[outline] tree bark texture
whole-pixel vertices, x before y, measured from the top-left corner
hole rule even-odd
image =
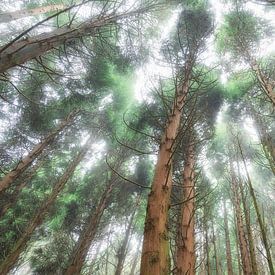
[[[253,274],[257,275],[258,273],[257,263],[256,258],[254,242],[251,228],[250,217],[250,213],[246,200],[244,192],[244,187],[242,183],[240,182],[239,181],[240,187],[241,195],[243,206],[244,215],[245,219],[247,236],[249,247],[250,256]]]
[[[182,110],[188,92],[189,80],[189,76],[185,80],[181,87],[177,89],[172,113],[169,117],[164,133],[162,137],[160,146],[152,184],[152,189],[148,198],[147,209],[145,221],[143,246],[141,260],[141,275],[150,275],[155,274],[164,275],[169,274],[170,265],[169,262],[169,253],[168,230],[167,226],[168,218],[168,212],[170,201],[170,197],[172,185],[172,163],[175,141],[179,130]],[[190,72],[187,73],[188,76]]]
[[[195,199],[195,185],[194,181],[195,155],[193,142],[190,137],[190,139],[186,152],[186,159],[184,164],[183,175],[183,198],[185,202],[181,205],[180,218],[179,226],[177,234],[176,261],[176,275],[191,275],[195,274],[195,230],[194,226],[195,224],[194,219],[195,205],[194,207]]]
[[[232,164],[231,163],[231,168],[232,180],[231,185],[233,196],[233,203],[235,211],[238,237],[239,244],[241,257],[243,272],[248,275],[253,274],[252,271],[250,259],[249,255],[249,251],[247,243],[245,230],[243,220],[242,218],[241,203],[240,197],[239,190],[233,170]]]

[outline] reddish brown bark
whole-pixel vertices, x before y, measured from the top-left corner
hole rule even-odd
[[[11,186],[11,185],[32,163],[43,151],[49,144],[53,143],[58,134],[66,127],[71,123],[75,116],[78,112],[74,111],[74,112],[70,113],[66,119],[59,125],[59,127],[52,132],[44,139],[33,148],[31,152],[18,163],[16,167],[4,176],[0,182],[0,194],[2,195],[5,190]]]
[[[247,238],[249,246],[249,249],[252,268],[253,274],[256,275],[258,274],[258,270],[257,265],[255,250],[254,242],[251,228],[250,219],[250,213],[249,208],[247,204],[243,188],[244,188],[242,183],[239,180],[241,195],[244,213],[245,222],[246,226]],[[239,174],[240,176],[240,171]]]
[[[228,275],[233,275],[232,255],[231,252],[231,246],[229,232],[228,221],[228,217],[226,203],[225,199],[223,199],[224,215],[224,229],[225,233],[226,247],[226,251],[227,267]]]
[[[81,233],[76,245],[72,254],[72,259],[71,259],[68,267],[64,273],[66,275],[75,275],[80,274],[91,244],[95,237],[97,228],[104,212],[107,206],[107,202],[111,194],[116,182],[112,176],[97,206],[95,211],[91,213],[88,219],[87,225]]]
[[[214,251],[215,265],[216,274],[219,275],[220,273],[219,267],[219,263],[217,251],[216,238],[214,227],[213,220],[211,221],[212,227],[212,239]]]
[[[235,211],[238,237],[239,244],[242,263],[243,272],[246,274],[253,274],[252,271],[251,264],[249,256],[249,251],[247,243],[245,230],[243,220],[242,218],[241,203],[238,185],[235,177],[232,164],[231,165],[231,172],[232,180],[231,185],[233,196],[233,203]]]
[[[186,152],[186,159],[184,164],[183,175],[183,198],[185,201],[181,206],[180,220],[177,235],[176,260],[176,274],[181,275],[191,275],[195,274],[195,241],[194,237],[195,233],[194,224],[194,210],[195,212],[194,201],[195,192],[194,173],[195,160],[194,157],[194,148],[193,141],[189,142]]]
[[[6,275],[11,270],[17,261],[20,255],[25,249],[30,238],[35,229],[40,225],[41,225],[50,208],[53,204],[60,193],[63,189],[67,181],[71,177],[77,166],[83,158],[87,150],[86,146],[81,150],[76,157],[70,164],[62,176],[54,186],[52,192],[42,204],[36,212],[37,213],[32,219],[26,227],[23,234],[16,243],[12,250],[2,263],[0,267],[0,275]]]
[[[182,86],[176,90],[175,102],[172,113],[169,117],[164,133],[162,137],[152,185],[152,189],[149,195],[148,200],[144,232],[144,237],[141,260],[141,275],[150,275],[154,274],[165,275],[169,273],[169,255],[167,221],[168,217],[168,213],[172,183],[172,161],[175,141],[179,130],[182,108],[183,108],[188,91],[189,81],[189,76],[188,76]],[[189,75],[189,70],[187,75]]]
[[[57,4],[55,5],[49,5],[47,6],[30,9],[19,10],[17,11],[5,13],[0,14],[0,23],[5,23],[22,18],[30,16],[38,15],[49,12],[53,11],[57,11],[65,8],[65,6],[61,4]]]
[[[142,8],[121,14],[114,14],[99,16],[95,19],[90,20],[79,25],[80,26],[70,27],[66,26],[55,30],[49,33],[45,33],[26,39],[19,40],[13,43],[9,46],[3,46],[0,50],[0,73],[4,72],[10,68],[24,63],[32,59],[36,58],[53,49],[57,48],[65,43],[69,43],[74,41],[84,36],[98,34],[100,28],[114,23],[118,20],[137,15],[147,11],[150,8]]]

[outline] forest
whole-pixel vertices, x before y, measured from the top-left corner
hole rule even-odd
[[[271,0],[0,0],[0,275],[23,275],[166,275],[170,274],[179,275],[275,275],[275,17],[275,1]]]

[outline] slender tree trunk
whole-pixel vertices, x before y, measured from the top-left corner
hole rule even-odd
[[[268,241],[266,229],[266,227],[262,218],[254,190],[250,176],[248,172],[248,171],[245,159],[243,153],[241,145],[239,139],[237,138],[238,145],[243,162],[244,165],[247,178],[250,194],[252,198],[254,208],[255,208],[257,219],[259,224],[262,237],[263,243],[266,253],[266,258],[268,263],[269,269],[271,275],[275,275],[270,248]]]
[[[227,265],[227,269],[228,275],[233,275],[232,255],[231,250],[230,236],[229,234],[228,217],[227,210],[225,198],[223,199],[224,217],[224,229],[225,233],[226,247],[226,253]]]
[[[242,267],[244,272],[244,274],[249,275],[247,274],[252,274],[252,270],[249,255],[249,250],[247,245],[246,236],[243,223],[241,209],[241,203],[240,199],[239,192],[235,176],[233,170],[232,164],[231,163],[231,168],[232,180],[231,185],[233,193],[233,204],[235,209],[237,226],[238,237],[241,256],[242,263]]]
[[[122,244],[119,249],[117,254],[118,258],[118,262],[116,268],[115,275],[121,275],[122,273],[123,267],[127,254],[128,245],[130,240],[131,234],[133,228],[133,224],[137,208],[140,202],[140,195],[137,199],[136,205],[134,210],[132,214],[128,223],[128,224]]]
[[[41,167],[44,162],[44,160],[40,160],[42,161],[39,161],[33,166],[31,170],[27,175],[26,178],[24,175],[24,180],[22,179],[20,183],[16,185],[15,189],[12,193],[11,195],[8,194],[4,194],[9,197],[8,198],[1,206],[0,213],[0,219],[4,216],[7,211],[15,205],[20,194],[22,190],[29,182],[36,173],[39,168]]]
[[[49,5],[47,6],[30,9],[18,10],[19,11],[4,13],[0,14],[0,23],[7,23],[21,18],[25,18],[25,17],[38,15],[53,11],[57,11],[65,8],[65,5],[60,4],[56,4],[54,5]]]
[[[257,275],[258,273],[257,263],[256,259],[255,248],[253,238],[250,221],[250,216],[248,207],[246,201],[244,193],[243,186],[241,182],[238,183],[240,184],[241,196],[243,205],[244,215],[246,224],[247,240],[248,238],[249,249],[252,267],[253,274]]]
[[[240,254],[240,244],[238,240],[238,230],[237,226],[236,215],[234,215],[234,226],[236,247],[236,255],[238,266],[238,274],[241,275],[242,275],[242,271],[240,257],[241,259]]]
[[[181,114],[189,88],[189,79],[191,68],[186,70],[185,80],[181,87],[177,89],[172,113],[169,116],[164,133],[162,137],[160,146],[152,184],[152,189],[148,198],[147,209],[145,221],[143,246],[141,260],[141,274],[144,275],[153,275],[152,274],[165,275],[169,274],[170,264],[169,257],[168,224],[168,213],[172,183],[172,164],[174,147],[180,125]]]
[[[212,238],[214,250],[215,265],[216,273],[218,275],[220,274],[219,269],[219,264],[217,252],[216,242],[216,238],[214,228],[213,220],[211,221],[212,227]]]
[[[87,150],[85,145],[73,161],[70,164],[64,173],[54,186],[52,192],[48,197],[42,204],[36,212],[37,213],[32,219],[26,227],[23,234],[16,243],[12,250],[3,262],[0,267],[0,275],[6,275],[11,270],[17,261],[22,251],[24,251],[31,236],[35,229],[40,225],[41,225],[50,208],[54,203],[57,197],[63,189],[66,183],[72,175],[75,170],[77,166],[83,158]]]
[[[186,151],[187,154],[184,166],[183,175],[183,195],[185,202],[181,205],[181,209],[179,226],[177,236],[176,259],[176,274],[181,275],[191,275],[195,274],[195,238],[194,240],[195,231],[194,224],[195,226],[194,217],[195,208],[194,206],[195,200],[194,198],[195,194],[194,171],[195,163],[194,154],[195,156],[193,141],[191,137]]]
[[[13,170],[12,170],[4,176],[0,182],[0,199],[3,194],[4,191],[11,186],[16,179],[21,175],[43,151],[48,145],[54,142],[58,134],[66,127],[70,124],[75,117],[78,112],[74,111],[74,112],[70,113],[66,119],[59,125],[59,127],[49,134],[46,138],[36,145],[28,155],[21,159],[21,160]]]
[[[209,246],[208,233],[208,229],[206,223],[205,225],[205,230],[204,228],[205,236],[205,245],[206,261],[206,267],[207,275],[211,275],[211,267],[210,263],[209,250]]]
[[[118,20],[126,18],[135,16],[147,11],[150,8],[141,8],[136,10],[119,14],[112,14],[104,16],[100,15],[96,18],[94,18],[79,25],[80,26],[70,27],[68,26],[60,28],[48,33],[44,33],[30,38],[24,39],[19,40],[14,42],[10,45],[8,44],[0,49],[0,73],[4,72],[10,68],[24,63],[32,59],[36,58],[53,49],[57,48],[65,43],[71,43],[80,38],[88,35],[92,36],[98,34],[101,27],[107,26],[114,23]]]
[[[92,242],[94,239],[96,234],[97,228],[100,222],[102,216],[107,206],[107,202],[111,195],[113,189],[115,185],[116,181],[112,175],[110,180],[95,210],[90,215],[88,219],[87,224],[83,231],[82,231],[75,247],[68,267],[63,274],[70,275],[75,275],[80,274],[82,268]]]

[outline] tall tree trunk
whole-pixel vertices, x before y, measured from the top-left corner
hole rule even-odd
[[[236,218],[236,215],[234,215],[234,230],[235,234],[236,250],[236,255],[238,267],[238,274],[241,275],[242,275],[242,270],[240,258],[241,258],[240,255],[240,244],[238,236],[238,230]]]
[[[208,232],[208,228],[206,224],[206,221],[204,225],[205,229],[204,227],[205,237],[205,245],[206,261],[206,267],[207,275],[211,275],[211,267],[210,262],[209,251],[209,247]]]
[[[116,268],[115,275],[121,275],[122,273],[124,263],[126,258],[127,252],[127,250],[133,227],[133,224],[137,208],[139,204],[140,200],[140,195],[137,199],[136,205],[134,210],[132,214],[128,223],[128,224],[122,244],[119,249],[117,254],[118,258],[118,262],[116,266]]]
[[[191,275],[195,274],[195,241],[194,237],[195,233],[194,223],[194,215],[195,209],[194,205],[195,201],[194,197],[195,195],[194,170],[195,164],[195,159],[194,157],[195,153],[193,141],[191,136],[189,142],[186,152],[186,159],[184,164],[183,177],[183,198],[185,201],[181,206],[180,220],[177,235],[176,260],[176,274],[181,275]]]
[[[24,63],[32,59],[36,58],[53,49],[57,48],[65,43],[70,43],[84,36],[90,35],[92,36],[98,34],[101,27],[107,26],[114,23],[119,20],[129,17],[135,16],[147,11],[150,8],[142,8],[132,11],[127,12],[120,14],[100,15],[97,17],[83,23],[78,26],[72,27],[68,26],[60,28],[48,33],[44,33],[30,38],[24,39],[19,40],[7,45],[0,48],[0,73],[4,72],[10,68]]]
[[[75,275],[80,274],[82,268],[92,242],[94,239],[96,234],[97,228],[100,222],[102,216],[107,206],[107,202],[110,197],[116,182],[117,182],[113,175],[112,175],[110,180],[95,210],[96,211],[92,211],[87,221],[87,224],[81,233],[78,240],[73,252],[68,268],[64,272],[65,275]]]
[[[37,213],[32,219],[26,227],[23,234],[16,243],[12,250],[3,262],[0,267],[0,275],[6,275],[11,270],[17,261],[21,253],[25,249],[30,238],[32,234],[37,227],[42,224],[43,221],[49,210],[54,203],[57,197],[63,189],[66,183],[72,175],[75,170],[77,166],[83,158],[87,151],[87,147],[85,145],[69,165],[64,173],[54,186],[52,192],[48,197],[42,204],[36,212]]]
[[[241,196],[243,205],[244,215],[245,219],[247,236],[249,247],[250,256],[251,260],[253,274],[257,275],[258,273],[257,263],[256,259],[255,248],[253,238],[250,221],[250,216],[249,209],[246,202],[246,198],[245,197],[243,188],[244,188],[241,182],[238,183],[240,184]]]
[[[185,80],[180,88],[177,87],[173,109],[168,119],[164,133],[162,137],[160,146],[152,184],[152,189],[149,195],[148,199],[144,231],[144,236],[141,260],[141,275],[150,275],[154,274],[165,275],[169,274],[170,265],[169,256],[169,247],[167,221],[168,223],[168,212],[170,201],[170,197],[172,185],[172,164],[175,142],[179,130],[181,115],[188,91],[189,85],[189,80],[191,68],[187,68],[185,76]]]
[[[19,184],[16,184],[16,186],[12,194],[6,194],[5,192],[5,196],[7,196],[7,200],[5,202],[1,203],[0,215],[0,219],[4,216],[7,211],[15,205],[20,194],[22,190],[29,182],[36,173],[37,171],[42,165],[45,162],[42,158],[42,160],[37,162],[31,169],[27,175],[25,177],[25,174],[23,175],[24,177]]]
[[[247,178],[248,185],[251,197],[252,197],[253,205],[255,209],[257,218],[260,228],[262,238],[264,247],[266,252],[266,258],[268,263],[269,269],[271,275],[275,275],[270,248],[268,241],[266,229],[258,204],[250,176],[247,167],[245,159],[240,142],[241,141],[237,138],[238,145],[242,159],[244,165],[245,171]]]
[[[219,269],[219,264],[217,252],[216,242],[216,238],[214,228],[213,220],[211,220],[212,230],[212,237],[214,252],[215,264],[216,274],[218,275],[220,274]]]
[[[249,255],[249,250],[247,245],[246,236],[243,223],[241,209],[241,203],[240,198],[239,191],[233,169],[233,166],[231,162],[231,170],[232,180],[231,184],[233,196],[233,203],[235,210],[237,226],[238,237],[241,256],[242,263],[242,267],[244,272],[244,274],[252,274],[252,270]]]
[[[232,260],[231,247],[229,231],[228,221],[228,217],[226,203],[225,198],[223,198],[224,217],[224,229],[225,233],[226,247],[226,251],[227,269],[228,275],[233,275],[233,269]]]
[[[29,154],[23,158],[21,160],[13,170],[12,170],[3,177],[0,182],[0,199],[3,194],[4,191],[11,186],[16,179],[21,175],[43,151],[47,146],[55,141],[55,139],[60,132],[72,122],[75,117],[79,112],[80,111],[72,111],[67,117],[59,126],[59,127],[49,134],[48,136],[35,146]]]
[[[25,9],[12,12],[4,13],[0,14],[0,23],[6,23],[22,18],[30,16],[33,16],[42,14],[53,11],[57,11],[65,8],[65,5],[61,4],[56,4],[54,5],[49,5],[47,6],[30,9]]]

